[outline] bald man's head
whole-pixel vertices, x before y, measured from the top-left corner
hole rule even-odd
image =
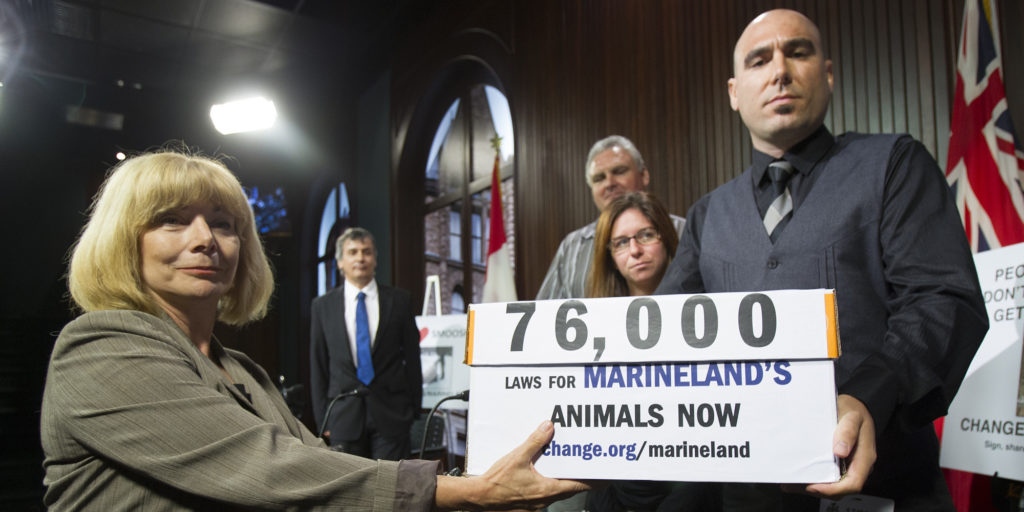
[[[807,17],[797,11],[778,9],[763,13],[750,22],[738,40],[734,50],[734,77],[729,80],[730,103],[733,109],[739,112],[751,135],[754,147],[763,152],[777,156],[814,132],[823,122],[831,95],[833,80],[831,62],[823,57],[820,31]]]

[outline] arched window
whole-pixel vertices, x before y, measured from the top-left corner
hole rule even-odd
[[[326,200],[321,217],[318,242],[317,274],[318,278],[317,296],[322,295],[332,288],[340,284],[340,278],[335,260],[335,242],[342,232],[351,225],[349,200],[345,183],[341,182],[331,190]]]
[[[462,286],[460,284],[455,286],[452,292],[450,303],[451,313],[454,314],[460,314],[466,312],[464,297],[462,293]]]
[[[502,137],[499,168],[506,235],[510,246],[510,254],[514,255],[514,137],[508,101],[501,91],[489,85],[476,85],[453,101],[438,124],[426,162],[424,234],[425,238],[425,275],[440,275],[442,295],[442,314],[465,310],[465,304],[480,301],[485,277],[489,229],[491,176],[495,154],[491,141],[495,136]]]

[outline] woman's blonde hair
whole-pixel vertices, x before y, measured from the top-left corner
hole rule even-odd
[[[668,261],[670,262],[676,251],[678,244],[678,236],[671,218],[662,204],[651,194],[644,192],[632,192],[619,197],[612,201],[600,215],[595,232],[593,260],[586,284],[586,297],[612,297],[629,295],[628,283],[618,270],[609,246],[613,226],[618,217],[627,210],[633,208],[637,209],[648,219],[659,234],[661,243],[665,246]]]
[[[221,208],[234,217],[240,244],[239,261],[233,284],[218,304],[218,318],[227,324],[240,325],[264,317],[274,287],[273,276],[254,222],[254,215],[239,181],[222,163],[209,158],[172,151],[159,151],[129,158],[112,168],[91,205],[89,219],[71,252],[68,276],[69,291],[74,302],[82,311],[113,310],[136,310],[157,314],[160,310],[153,297],[146,291],[141,278],[140,236],[154,225],[163,212],[206,201]]]

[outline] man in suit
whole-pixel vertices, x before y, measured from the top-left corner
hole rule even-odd
[[[604,210],[613,200],[627,193],[646,190],[650,177],[641,154],[629,139],[618,135],[611,135],[596,142],[589,152],[585,167],[585,179],[591,190],[594,202],[599,212]],[[597,220],[568,234],[561,243],[538,292],[537,300],[577,298],[585,297],[585,283],[593,257],[593,247]],[[671,214],[672,220],[677,232],[681,233],[685,222],[683,218]]]
[[[843,348],[836,365],[838,424],[834,434],[833,454],[846,460],[849,469],[840,481],[790,489],[815,496],[836,496],[859,492],[894,501],[896,510],[952,510],[952,502],[938,466],[938,444],[931,422],[945,413],[987,328],[987,317],[968,245],[943,174],[925,148],[909,136],[846,134],[834,137],[823,125],[833,86],[832,63],[824,57],[819,29],[801,13],[780,9],[761,14],[747,26],[734,48],[734,77],[728,81],[730,102],[749,130],[753,148],[752,165],[739,176],[705,196],[693,206],[676,255],[657,292],[685,293],[822,288],[835,288]],[[778,486],[733,484],[724,486],[723,500],[726,510],[819,510],[818,501],[803,494],[782,494]]]
[[[376,254],[374,239],[369,231],[358,227],[346,230],[336,241],[336,258],[338,267],[345,279],[344,284],[313,301],[311,328],[311,391],[314,415],[317,426],[323,424],[329,409],[324,436],[329,438],[332,449],[376,459],[399,460],[410,455],[410,425],[419,412],[422,396],[422,381],[418,333],[412,312],[409,294],[403,290],[381,285],[375,282]],[[337,399],[331,408],[331,401],[340,395],[354,394]]]

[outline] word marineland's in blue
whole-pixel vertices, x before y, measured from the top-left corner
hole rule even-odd
[[[792,380],[789,361],[753,361],[747,362],[672,363],[658,364],[590,365],[584,366],[584,388],[694,387],[709,386],[752,386],[764,383],[774,383],[778,385],[788,385]]]

